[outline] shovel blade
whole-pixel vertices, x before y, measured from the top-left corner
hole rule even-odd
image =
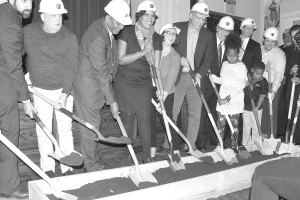
[[[240,152],[241,153],[243,158],[246,159],[250,158],[251,157],[252,157],[248,150],[242,145],[238,147]]]
[[[238,163],[238,159],[236,157],[236,153],[231,149],[224,149],[226,150],[221,150],[219,155],[222,156],[223,160],[229,165],[231,165],[235,163]]]
[[[59,199],[68,200],[76,200],[79,198],[71,194],[66,193],[61,191],[57,191],[56,193],[55,191],[53,195]]]
[[[139,174],[138,171],[131,171],[131,173],[129,175],[130,178],[137,187],[141,189],[153,186],[155,186],[159,183],[158,182],[154,176],[151,173],[147,172],[146,172]]]
[[[175,151],[172,157],[170,154],[168,154],[166,159],[168,162],[170,166],[174,173],[175,172],[179,170],[184,170],[186,169],[184,164],[179,155],[176,151],[176,154]]]
[[[272,155],[273,153],[272,149],[271,152],[270,151],[268,152],[266,148],[265,148],[261,142],[255,141],[254,140],[254,144],[255,144],[257,148],[260,152],[262,155]],[[272,154],[267,154],[269,153],[271,153]]]

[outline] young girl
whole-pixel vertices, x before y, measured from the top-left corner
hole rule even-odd
[[[247,80],[247,69],[243,62],[241,62],[238,58],[242,44],[242,42],[239,36],[235,34],[231,34],[226,37],[225,43],[225,51],[228,61],[223,62],[219,78],[213,74],[212,78],[215,83],[221,84],[219,93],[221,99],[218,100],[217,109],[216,107],[218,117],[217,118],[217,126],[220,131],[221,136],[224,137],[224,130],[227,122],[223,110],[220,105],[223,105],[225,111],[229,116],[231,122],[233,126],[236,138],[238,139],[238,127],[240,113],[242,113],[244,108],[244,95],[243,88],[245,87]],[[234,141],[232,137],[232,145],[234,145]]]

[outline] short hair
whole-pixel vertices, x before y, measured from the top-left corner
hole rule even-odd
[[[233,49],[237,50],[238,54],[240,51],[241,46],[242,48],[242,41],[240,37],[240,36],[235,33],[230,33],[226,38],[224,42],[225,46],[225,51],[226,53],[228,49]]]
[[[178,46],[179,42],[177,33],[176,36],[175,40],[172,45],[173,46]],[[165,40],[164,33],[167,31],[163,31],[161,35],[161,36],[163,42]]]
[[[145,16],[146,11],[147,10],[142,10],[140,11],[135,13],[135,15],[136,23],[144,14]],[[158,18],[158,17],[155,13],[155,22]]]
[[[253,70],[258,69],[263,70],[264,72],[265,68],[265,64],[261,61],[258,61],[254,63]]]
[[[300,25],[293,25],[290,29],[289,34],[290,32],[290,36],[292,32],[295,31],[299,31],[300,29]]]

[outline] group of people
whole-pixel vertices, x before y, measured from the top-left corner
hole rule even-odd
[[[191,8],[188,21],[164,25],[157,34],[153,27],[158,16],[157,8],[152,1],[146,0],[140,3],[135,14],[136,22],[133,26],[128,4],[122,0],[111,0],[104,9],[106,15],[92,23],[81,38],[80,45],[73,31],[63,25],[62,15],[68,13],[61,0],[41,0],[39,7],[41,22],[29,24],[23,30],[20,17],[29,18],[32,7],[32,0],[9,0],[0,5],[0,127],[2,134],[17,146],[19,133],[19,122],[18,101],[23,101],[25,113],[32,118],[33,113],[37,113],[48,129],[52,130],[53,115],[56,116],[59,142],[60,148],[65,155],[70,154],[74,149],[72,133],[72,120],[35,96],[31,100],[27,85],[30,84],[37,91],[55,102],[57,107],[63,107],[72,112],[75,105],[77,116],[100,130],[101,124],[101,110],[105,104],[110,106],[112,117],[117,118],[119,114],[129,137],[133,139],[136,122],[143,149],[143,162],[151,162],[156,152],[155,116],[156,110],[151,104],[151,99],[161,98],[164,102],[167,115],[176,123],[179,116],[185,96],[188,104],[188,122],[187,137],[194,148],[206,153],[208,143],[213,142],[216,146],[219,141],[212,139],[215,134],[195,85],[200,86],[223,138],[226,136],[226,121],[225,114],[229,114],[236,138],[243,136],[242,145],[249,145],[257,138],[258,132],[250,101],[253,98],[262,123],[262,131],[268,134],[269,122],[262,122],[269,116],[268,103],[268,82],[272,84],[271,98],[273,102],[274,120],[276,119],[284,79],[288,89],[291,81],[299,83],[299,78],[289,79],[291,73],[298,69],[292,65],[296,64],[298,45],[293,38],[300,28],[291,28],[290,33],[295,48],[286,56],[288,50],[284,51],[277,47],[278,31],[274,26],[265,30],[262,45],[250,38],[256,29],[255,21],[250,18],[243,20],[240,27],[241,35],[234,34],[234,20],[228,16],[221,18],[214,34],[204,26],[209,15],[209,7],[204,3],[198,2]],[[0,143],[0,196],[23,198],[28,196],[26,189],[21,183],[16,157],[4,144]],[[96,137],[95,133],[87,127],[79,125],[81,140],[81,151],[86,172],[99,171],[103,168],[99,143],[95,141]],[[49,177],[55,177],[55,162],[47,155],[53,152],[53,145],[40,128],[36,126],[41,168]],[[180,139],[175,130],[170,126],[175,150],[186,150],[181,145]],[[61,169],[63,175],[72,174],[73,168],[62,164]],[[22,56],[26,52],[26,68],[28,73],[24,76],[22,68]],[[217,83],[220,96],[219,100],[215,93],[211,81]],[[195,75],[196,81],[192,79],[190,68]],[[157,72],[158,82],[152,81]],[[154,65],[155,71],[151,70],[150,65]],[[164,147],[168,145],[167,138]]]

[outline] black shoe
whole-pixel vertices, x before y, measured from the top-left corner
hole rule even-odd
[[[61,175],[64,176],[74,175],[73,171],[69,170],[67,171],[66,172]]]
[[[164,148],[160,151],[157,151],[156,154],[159,155],[165,155],[169,153],[169,148]]]
[[[203,153],[206,153],[207,151],[207,147],[205,146],[200,145],[196,144],[197,149]]]
[[[56,175],[53,171],[49,170],[51,171],[46,171],[45,174],[51,178],[57,177],[56,176]]]
[[[23,199],[28,199],[29,196],[28,191],[28,190],[24,185],[20,184],[16,191],[12,193],[8,194],[0,194],[0,197],[8,198]]]

